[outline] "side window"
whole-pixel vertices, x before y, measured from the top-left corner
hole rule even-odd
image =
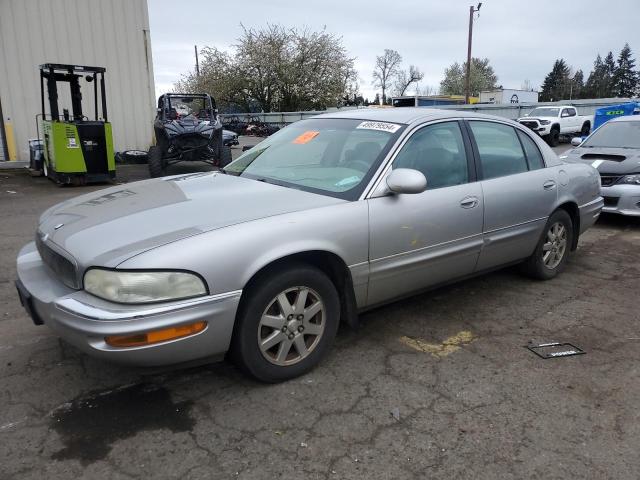
[[[573,108],[568,108],[567,110],[569,118],[570,117],[576,116],[576,110]]]
[[[468,168],[466,152],[460,128],[457,122],[445,122],[424,127],[412,135],[394,160],[392,168],[409,168],[421,171],[427,179],[427,189],[433,189],[468,183]]]
[[[521,145],[514,128],[507,125],[485,121],[471,121],[469,122],[479,153],[484,179],[488,179],[520,173],[528,170],[526,159]]]
[[[533,140],[526,134],[518,130],[517,133],[522,143],[530,169],[533,170],[540,169],[545,167],[542,155],[540,151]]]
[[[569,116],[568,109],[563,109],[561,113],[561,117],[564,118]]]

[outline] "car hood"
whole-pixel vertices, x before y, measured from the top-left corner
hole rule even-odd
[[[623,175],[640,172],[640,149],[600,147],[589,148],[579,147],[568,151],[566,160],[587,163],[594,166],[601,174],[618,175]]]
[[[149,180],[113,187],[71,199],[50,209],[42,215],[37,234],[72,256],[82,268],[97,265],[113,268],[132,256],[162,245],[205,232],[261,218],[330,205],[347,201],[331,197],[215,172],[209,172]],[[211,248],[224,248],[224,245],[215,245]]]

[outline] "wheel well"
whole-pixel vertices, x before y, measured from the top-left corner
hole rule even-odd
[[[247,283],[243,291],[243,296],[240,301],[242,306],[244,298],[244,292],[249,291],[252,285],[261,280],[261,278],[267,276],[271,271],[282,268],[288,264],[307,264],[316,267],[328,276],[334,285],[340,298],[341,312],[341,321],[348,323],[351,327],[356,327],[358,323],[357,307],[351,274],[349,269],[343,260],[337,255],[330,252],[317,250],[293,254],[276,260],[268,264],[255,273]]]
[[[576,250],[578,243],[578,239],[580,231],[580,219],[579,210],[577,204],[573,202],[566,202],[558,207],[558,208],[566,211],[569,215],[572,221],[573,229],[573,236],[571,248],[572,252]]]
[[[591,126],[591,122],[588,120],[586,120],[583,124],[583,126],[586,125],[590,127]]]

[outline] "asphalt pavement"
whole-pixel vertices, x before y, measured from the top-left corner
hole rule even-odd
[[[76,195],[106,186],[58,187],[43,178],[32,178],[24,171],[0,171],[0,475],[0,479],[136,478],[233,479],[394,479],[417,478],[442,479],[640,479],[640,409],[640,312],[638,308],[640,221],[604,216],[582,238],[563,275],[549,282],[532,281],[511,268],[404,300],[363,314],[359,330],[341,329],[329,357],[311,373],[287,383],[265,386],[247,378],[228,362],[183,370],[154,372],[117,366],[90,358],[57,338],[47,327],[33,325],[19,303],[13,283],[17,251],[33,238],[38,216],[49,206]],[[551,341],[569,342],[587,352],[582,355],[541,359],[524,345]],[[118,166],[118,181],[125,182],[147,177],[145,165]],[[190,169],[176,166],[175,174]]]

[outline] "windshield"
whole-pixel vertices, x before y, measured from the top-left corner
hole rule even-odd
[[[299,121],[281,130],[249,150],[223,170],[227,173],[350,200],[357,199],[364,189],[384,156],[405,126],[400,124],[349,119],[312,119]]]
[[[209,115],[209,106],[206,97],[180,97],[170,96],[167,97],[168,115],[170,117],[180,118],[190,115],[200,118],[207,118]]]
[[[558,117],[560,108],[543,107],[539,107],[541,108],[536,108],[529,113],[528,116],[537,117]]]
[[[623,122],[614,122],[606,123],[596,130],[581,146],[586,147],[629,148],[640,148],[640,121],[625,121]]]

